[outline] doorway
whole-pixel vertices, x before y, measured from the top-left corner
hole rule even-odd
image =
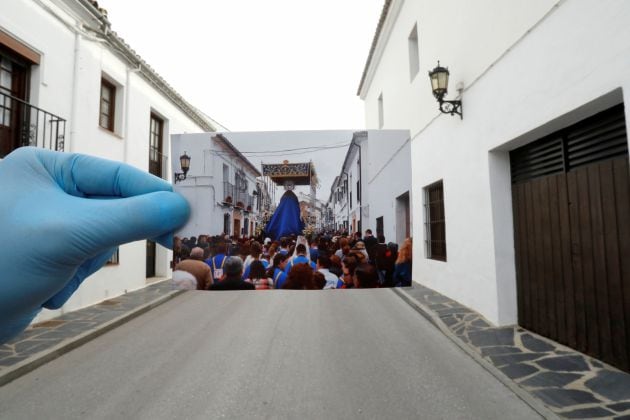
[[[25,113],[29,110],[26,105],[26,101],[28,93],[28,83],[29,65],[5,49],[0,48],[0,158],[3,158],[16,148],[20,147],[22,142],[20,138],[20,124],[24,121],[28,121]]]
[[[378,238],[384,235],[384,219],[381,215],[381,217],[376,218],[376,234],[377,238]]]
[[[630,372],[630,261],[627,257],[630,252],[630,182],[626,128],[623,105],[619,105],[511,152],[512,189],[519,325]]]
[[[409,193],[408,191],[396,198],[396,242],[401,245],[406,238],[410,237],[411,232],[410,207],[410,202]]]
[[[241,220],[235,218],[234,221],[234,226],[233,235],[237,237],[240,237],[241,235]]]
[[[156,243],[152,241],[146,240],[146,278],[155,277],[156,269],[155,271],[156,259]]]

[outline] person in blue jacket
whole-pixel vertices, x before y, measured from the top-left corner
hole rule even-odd
[[[226,261],[227,257],[226,253],[227,249],[226,245],[223,243],[219,243],[215,249],[215,255],[205,260],[205,263],[209,265],[212,271],[213,280],[213,284],[221,280],[224,274],[224,265]]]
[[[298,264],[303,263],[310,265],[313,270],[316,270],[316,264],[310,260],[307,256],[307,250],[305,244],[298,244],[295,251],[296,255],[288,260],[285,270],[286,274],[289,274],[293,266]]]
[[[281,289],[287,279],[287,275],[284,271],[288,258],[286,254],[276,253],[273,258],[273,266],[269,267],[267,273],[268,277],[272,278],[276,289]]]

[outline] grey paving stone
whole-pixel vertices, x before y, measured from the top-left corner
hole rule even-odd
[[[428,305],[430,309],[435,310],[445,309],[447,308],[444,304],[440,303],[436,303],[438,304],[432,304]]]
[[[615,414],[610,411],[600,407],[590,407],[592,408],[579,409],[568,412],[561,413],[562,416],[566,418],[577,418],[581,419],[590,418],[597,418],[608,417]]]
[[[16,356],[4,358],[0,359],[0,366],[2,366],[6,367],[11,366],[21,361],[25,360],[28,356],[24,355],[19,355],[21,356]]]
[[[495,355],[505,354],[509,354],[522,353],[521,349],[513,346],[497,346],[495,347],[483,347],[481,353],[483,357]]]
[[[491,326],[488,323],[481,319],[477,319],[471,322],[471,324],[472,326],[482,328],[487,328]]]
[[[440,303],[444,304],[452,302],[455,302],[450,299],[444,296],[440,295],[429,295],[431,296],[426,296],[426,300],[432,303]]]
[[[625,411],[630,410],[630,401],[626,401],[628,402],[624,402],[613,404],[608,405],[607,408],[611,409],[620,413]]]
[[[47,331],[47,329],[45,328],[31,328],[33,329],[28,329],[23,332],[18,336],[9,341],[7,344],[13,344],[30,338],[35,337]]]
[[[498,329],[493,329],[478,331],[469,332],[469,340],[477,347],[495,346],[514,346],[514,332],[513,328],[496,328]]]
[[[98,325],[98,322],[92,321],[79,321],[75,321],[69,322],[62,326],[56,329],[60,332],[73,333],[84,331]]]
[[[541,353],[520,353],[518,354],[514,354],[494,355],[489,357],[493,364],[499,367],[523,362],[527,361],[531,361],[537,359],[546,355],[547,354]]]
[[[630,420],[630,414],[626,415],[625,415],[614,417],[614,420]]]
[[[463,307],[454,307],[456,308],[451,308],[447,309],[439,310],[436,311],[440,317],[442,317],[446,315],[452,315],[456,314],[458,315],[470,313],[471,311],[470,309]]]
[[[582,374],[572,373],[550,372],[542,372],[520,383],[522,385],[530,387],[563,387],[568,384],[582,377]]]
[[[552,351],[556,348],[549,343],[535,337],[529,334],[523,334],[521,337],[521,341],[526,348],[534,352],[548,352]]]
[[[613,401],[620,401],[630,399],[630,374],[607,370],[602,370],[593,378],[585,382],[585,386],[591,390]]]
[[[590,393],[584,391],[555,388],[549,388],[535,391],[532,393],[539,398],[545,403],[551,406],[559,408],[582,404],[597,403],[601,401]]]
[[[454,331],[455,334],[459,336],[463,335],[465,333],[466,329],[464,325],[457,327]]]
[[[604,368],[604,365],[600,362],[596,360],[591,360],[591,365],[596,368]]]
[[[538,369],[530,365],[524,364],[512,364],[508,365],[498,368],[507,376],[511,379],[516,379],[524,377],[532,374],[538,371]]]
[[[589,371],[590,369],[588,365],[582,356],[576,355],[572,355],[570,356],[564,356],[552,357],[540,360],[535,362],[540,366],[551,371],[568,371],[572,372],[581,371]]]
[[[58,340],[47,340],[39,343],[24,350],[19,352],[18,355],[23,356],[21,355],[30,356],[40,352],[52,347],[56,344],[62,340]]]
[[[38,340],[51,340],[64,339],[68,337],[68,334],[54,330],[49,331],[38,336],[37,337]]]
[[[458,323],[460,321],[455,318],[456,317],[448,316],[444,316],[446,317],[442,317],[441,319],[446,325],[450,327]]]
[[[15,345],[15,352],[20,354],[22,353],[29,352],[33,348],[38,348],[44,346],[48,346],[49,342],[45,340],[25,340]]]

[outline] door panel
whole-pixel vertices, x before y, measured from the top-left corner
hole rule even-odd
[[[513,205],[519,324],[529,329],[628,371],[630,367],[630,252],[630,177],[625,124],[619,124],[620,112],[623,116],[623,107],[616,107],[549,137],[545,141],[538,141],[512,152]]]

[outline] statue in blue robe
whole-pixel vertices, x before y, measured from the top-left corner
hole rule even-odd
[[[300,216],[300,206],[297,196],[291,190],[287,190],[282,197],[279,204],[271,218],[265,229],[265,234],[273,240],[292,235],[301,235],[304,228],[304,224]]]

